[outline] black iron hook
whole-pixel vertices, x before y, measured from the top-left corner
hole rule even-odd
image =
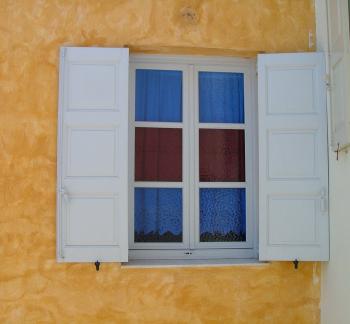
[[[293,262],[295,270],[296,269],[298,269],[299,262],[296,258]]]

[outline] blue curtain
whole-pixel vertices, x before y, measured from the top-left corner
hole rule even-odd
[[[245,235],[246,229],[246,196],[244,188],[200,188],[200,234],[209,233],[213,234],[218,233],[224,235],[230,232],[239,234],[242,233]]]
[[[211,72],[199,72],[199,122],[204,123],[244,123],[244,77],[243,73]]]
[[[134,214],[135,232],[140,233],[157,233],[161,235],[167,232],[171,232],[172,234],[177,235],[182,233],[182,189],[174,188],[135,188],[135,203]]]
[[[136,108],[135,117],[136,121],[147,121],[170,122],[182,122],[182,71],[156,70],[136,69]]]

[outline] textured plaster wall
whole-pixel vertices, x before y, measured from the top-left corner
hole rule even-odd
[[[58,49],[60,45],[130,46],[133,51],[232,55],[255,55],[258,51],[308,51],[308,33],[315,29],[313,0],[131,0],[125,1],[97,0],[0,0],[0,323],[114,323],[165,323],[169,322],[190,323],[220,322],[225,323],[319,323],[320,266],[315,263],[302,263],[299,270],[295,271],[290,263],[275,263],[259,266],[235,266],[220,268],[123,269],[117,264],[103,264],[98,274],[91,264],[57,264],[55,260],[55,209]]]

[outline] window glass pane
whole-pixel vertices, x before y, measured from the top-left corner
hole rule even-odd
[[[221,242],[246,241],[246,204],[245,189],[240,188],[230,189],[206,189],[200,189],[200,242]]]
[[[182,242],[182,189],[172,188],[135,188],[135,229],[134,227],[135,242]]]
[[[182,71],[155,70],[137,69],[136,72],[136,108],[135,117],[136,121],[149,121],[172,122],[182,122]]]
[[[243,73],[211,72],[199,72],[199,122],[204,123],[244,123],[244,77]]]
[[[135,181],[182,181],[182,130],[180,129],[152,128],[135,128]]]
[[[200,181],[204,182],[206,181],[241,182],[245,181],[245,149],[244,130],[211,129],[199,129],[199,163]]]

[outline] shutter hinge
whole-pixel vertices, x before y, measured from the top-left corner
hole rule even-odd
[[[327,73],[324,78],[326,87],[327,90],[331,90],[331,86],[330,75]]]
[[[63,47],[65,48],[62,48],[61,55],[61,56],[63,59],[66,55],[67,48]]]
[[[60,248],[60,252],[59,252],[61,260],[62,259],[64,259],[65,258],[64,253],[62,248]]]

